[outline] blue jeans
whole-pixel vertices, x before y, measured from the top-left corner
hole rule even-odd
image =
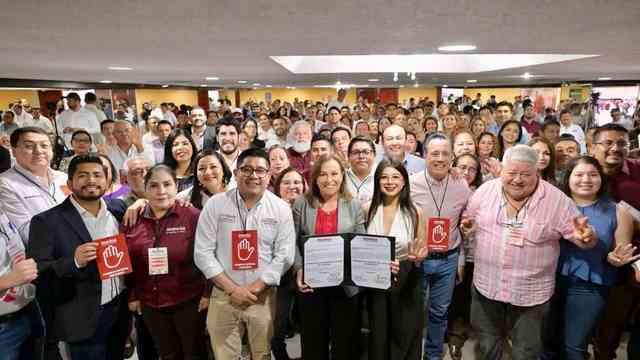
[[[555,292],[551,302],[551,311],[545,326],[545,350],[541,359],[546,360],[554,359],[583,360],[587,351],[588,343],[587,339],[594,328],[606,304],[608,287],[566,276],[558,275]]]
[[[20,355],[20,349],[22,345],[27,339],[31,332],[31,321],[28,309],[24,309],[14,317],[1,323],[0,324],[0,360],[17,360]]]
[[[455,285],[455,279],[457,271],[459,254],[458,252],[454,252],[445,257],[433,259],[427,259],[422,262],[422,287],[425,298],[425,304],[427,307],[427,318],[426,335],[424,343],[424,359],[429,360],[442,358],[444,340],[447,328],[448,308],[451,302],[453,292]]]

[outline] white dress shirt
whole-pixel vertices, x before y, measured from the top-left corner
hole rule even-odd
[[[16,225],[25,243],[28,241],[30,221],[33,216],[49,209],[58,204],[62,203],[67,198],[62,187],[66,188],[67,174],[52,169],[48,169],[49,177],[51,180],[49,185],[45,184],[42,179],[36,176],[18,164],[0,175],[0,206],[12,223]]]
[[[130,146],[127,152],[122,151],[119,146],[117,144],[108,146],[107,155],[114,165],[117,171],[119,171],[124,168],[124,165],[127,160],[140,156],[145,157],[150,163],[155,163],[155,157],[151,150],[147,150],[147,146],[142,151],[138,151],[134,145],[130,145]]]
[[[42,115],[40,115],[38,119],[32,118],[31,119],[24,122],[22,126],[25,127],[31,126],[36,127],[38,127],[44,130],[48,133],[53,133],[54,129],[53,124],[50,119]]]
[[[14,112],[15,117],[14,118],[15,123],[16,123],[21,127],[27,126],[24,124],[31,122],[33,119],[32,115],[27,112],[23,110],[21,114],[19,115]]]
[[[107,117],[104,112],[100,109],[94,104],[85,104],[84,108],[94,113],[99,123],[100,123],[108,118]]]
[[[71,196],[70,201],[78,212],[92,240],[113,236],[119,234],[119,224],[113,215],[107,210],[107,206],[103,199],[100,200],[100,208],[96,217],[90,212],[85,209]],[[125,287],[122,276],[118,276],[107,280],[102,280],[101,293],[101,305],[107,304],[122,292]]]
[[[69,147],[71,146],[71,139],[72,133],[63,133],[65,128],[78,128],[83,129],[90,133],[93,136],[101,133],[100,124],[94,112],[90,111],[85,108],[81,108],[77,111],[75,111],[68,109],[61,113],[57,118],[58,130],[62,135],[66,145]]]
[[[279,285],[281,276],[288,270],[293,263],[295,252],[295,233],[292,214],[289,204],[272,193],[266,190],[260,200],[250,209],[246,209],[237,189],[233,189],[212,196],[204,207],[200,216],[196,232],[194,256],[195,264],[208,280],[224,272],[237,285],[248,285],[259,278],[269,286]],[[246,230],[256,229],[258,233],[258,269],[246,270],[233,270],[231,258],[232,254],[231,235],[232,230],[243,230],[241,216],[246,222]]]
[[[374,190],[374,175],[377,165],[374,164],[369,174],[365,178],[361,180],[354,172],[351,168],[346,170],[346,188],[351,194],[355,198],[359,200],[363,205],[372,199]]]

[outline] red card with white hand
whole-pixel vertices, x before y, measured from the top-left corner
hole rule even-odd
[[[118,276],[124,275],[132,272],[132,268],[128,250],[123,234],[119,234],[94,240],[97,244],[96,262],[100,275],[101,280],[106,280]]]
[[[449,236],[450,220],[447,218],[442,218],[437,217],[433,218],[429,218],[427,225],[427,245],[429,251],[438,252],[444,252],[449,250]]]
[[[234,230],[232,233],[232,270],[248,270],[257,269],[258,265],[258,251],[257,230]]]

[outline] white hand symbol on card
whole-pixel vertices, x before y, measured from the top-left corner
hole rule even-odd
[[[105,266],[110,269],[114,268],[119,266],[124,256],[123,252],[119,251],[117,247],[109,244],[103,253],[103,258]]]
[[[434,242],[442,242],[445,238],[444,229],[442,225],[438,225],[433,228],[433,236]]]
[[[255,248],[251,246],[251,243],[246,238],[238,243],[237,252],[238,250],[238,258],[242,261],[247,261],[253,254],[255,250]],[[245,256],[242,255],[247,255]]]

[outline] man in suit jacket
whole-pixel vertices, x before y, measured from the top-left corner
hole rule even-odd
[[[103,360],[123,358],[124,345],[127,334],[128,314],[124,292],[124,281],[120,276],[101,281],[96,264],[96,244],[93,240],[118,234],[118,221],[107,208],[107,204],[101,199],[107,188],[106,171],[99,157],[92,155],[82,155],[74,158],[69,165],[67,184],[72,193],[63,203],[33,217],[30,226],[28,256],[37,261],[40,278],[38,284],[38,299],[53,310],[47,326],[47,333],[55,340],[67,342],[72,360]]]

